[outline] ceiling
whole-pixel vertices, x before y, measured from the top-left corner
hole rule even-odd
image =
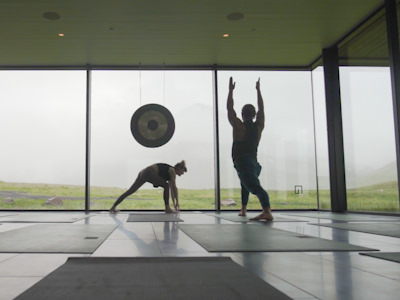
[[[312,63],[320,57],[321,50],[336,43],[384,4],[382,0],[179,0],[0,0],[0,67],[73,67],[91,65],[95,67],[158,67],[206,68],[214,66],[248,68],[264,67],[277,68],[299,68],[310,67]],[[60,19],[47,19],[42,15],[47,12],[57,13]],[[242,13],[243,19],[231,20],[227,17],[233,13],[232,17],[239,17]],[[63,33],[65,37],[59,37],[58,33]],[[222,36],[229,33],[229,37]]]
[[[389,55],[386,19],[385,12],[382,10],[372,17],[355,31],[350,34],[338,44],[339,52],[339,62],[341,66],[345,65],[356,66],[389,66]],[[400,15],[400,8],[398,5],[398,15]]]

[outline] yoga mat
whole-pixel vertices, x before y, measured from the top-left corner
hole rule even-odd
[[[286,215],[294,216],[299,217],[305,217],[325,219],[340,221],[357,222],[377,221],[382,222],[400,222],[400,217],[382,216],[373,215],[355,214],[340,213],[322,212],[310,212],[306,213],[286,213]]]
[[[285,252],[308,251],[372,251],[377,249],[372,249],[349,244],[305,235],[273,228],[268,226],[245,224],[203,224],[197,225],[189,224],[177,225],[181,230],[207,250],[210,252]]]
[[[84,219],[95,215],[76,214],[62,213],[40,212],[42,213],[24,213],[11,215],[1,216],[0,214],[0,222],[9,223],[72,223],[82,219]]]
[[[0,232],[0,252],[5,253],[93,253],[117,227],[116,225],[90,224],[37,224],[34,225],[8,231]]]
[[[174,213],[130,213],[128,217],[127,222],[181,222],[184,221],[180,219],[178,214]]]
[[[372,257],[386,260],[395,262],[400,263],[400,252],[380,252],[378,253],[359,253],[362,255],[368,256]]]
[[[276,216],[275,215],[273,221],[269,221],[263,220],[259,221],[255,221],[249,220],[254,217],[255,217],[260,214],[258,213],[248,213],[247,216],[238,216],[238,214],[237,213],[233,214],[226,213],[223,213],[219,214],[207,214],[207,215],[216,217],[222,219],[234,222],[239,222],[243,223],[248,222],[307,222],[309,221],[299,220],[293,219]]]
[[[16,215],[17,214],[4,213],[0,213],[0,218],[3,218],[4,217]]]
[[[141,299],[174,300],[182,299],[186,300],[223,299],[229,300],[256,299],[263,299],[286,300],[290,298],[278,290],[251,273],[246,269],[237,264],[227,257],[183,257],[179,258],[173,257],[111,258],[79,257],[77,258],[69,258],[67,262],[16,298],[16,300],[34,299],[49,300],[68,300],[72,299],[99,300]]]
[[[400,223],[384,222],[386,223],[328,223],[330,224],[309,223],[312,225],[322,226],[327,227],[346,230],[354,231],[373,234],[374,234],[400,238]]]

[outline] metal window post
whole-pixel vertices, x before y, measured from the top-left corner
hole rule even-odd
[[[88,213],[90,209],[90,149],[91,117],[91,67],[87,65],[86,74],[86,148],[85,171],[85,212]]]
[[[345,171],[343,139],[342,117],[341,106],[339,71],[338,50],[337,46],[330,47],[332,48],[323,49],[323,59],[325,83],[326,109],[327,119],[328,141],[330,176],[331,200],[331,207],[333,212],[346,212],[347,206]]]
[[[220,171],[219,148],[219,127],[218,104],[218,84],[217,69],[215,66],[214,71],[213,81],[214,87],[214,118],[215,122],[214,131],[214,143],[215,147],[214,149],[214,153],[215,161],[214,159],[215,181],[215,209],[220,212]]]
[[[386,20],[387,28],[388,44],[389,60],[390,64],[391,80],[392,91],[395,135],[396,153],[397,163],[398,185],[398,191],[400,195],[400,144],[400,97],[400,58],[399,43],[398,30],[397,9],[396,0],[385,0]],[[400,207],[400,201],[399,204]]]

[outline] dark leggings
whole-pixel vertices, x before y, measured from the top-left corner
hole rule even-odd
[[[163,197],[165,206],[169,206],[169,186],[168,182],[158,175],[153,167],[150,166],[140,171],[135,181],[130,188],[117,199],[113,206],[114,208],[118,205],[126,198],[137,191],[143,184],[147,182],[151,183],[155,187],[162,187],[164,190]]]
[[[257,161],[253,159],[249,158],[245,158],[235,162],[234,166],[236,170],[240,180],[241,186],[241,194],[242,206],[246,206],[248,202],[250,192],[258,197],[260,203],[263,208],[267,208],[270,207],[269,195],[262,187],[258,178],[261,172],[261,167]]]

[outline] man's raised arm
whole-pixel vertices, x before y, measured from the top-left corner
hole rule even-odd
[[[264,105],[263,99],[261,94],[260,85],[260,77],[256,83],[257,97],[258,109],[256,117],[256,122],[261,129],[265,128],[264,127],[265,122]]]
[[[229,86],[229,91],[227,101],[228,119],[231,124],[232,126],[237,118],[235,110],[234,112],[233,94],[233,89],[235,88],[235,84],[233,81],[232,77],[230,77]]]

